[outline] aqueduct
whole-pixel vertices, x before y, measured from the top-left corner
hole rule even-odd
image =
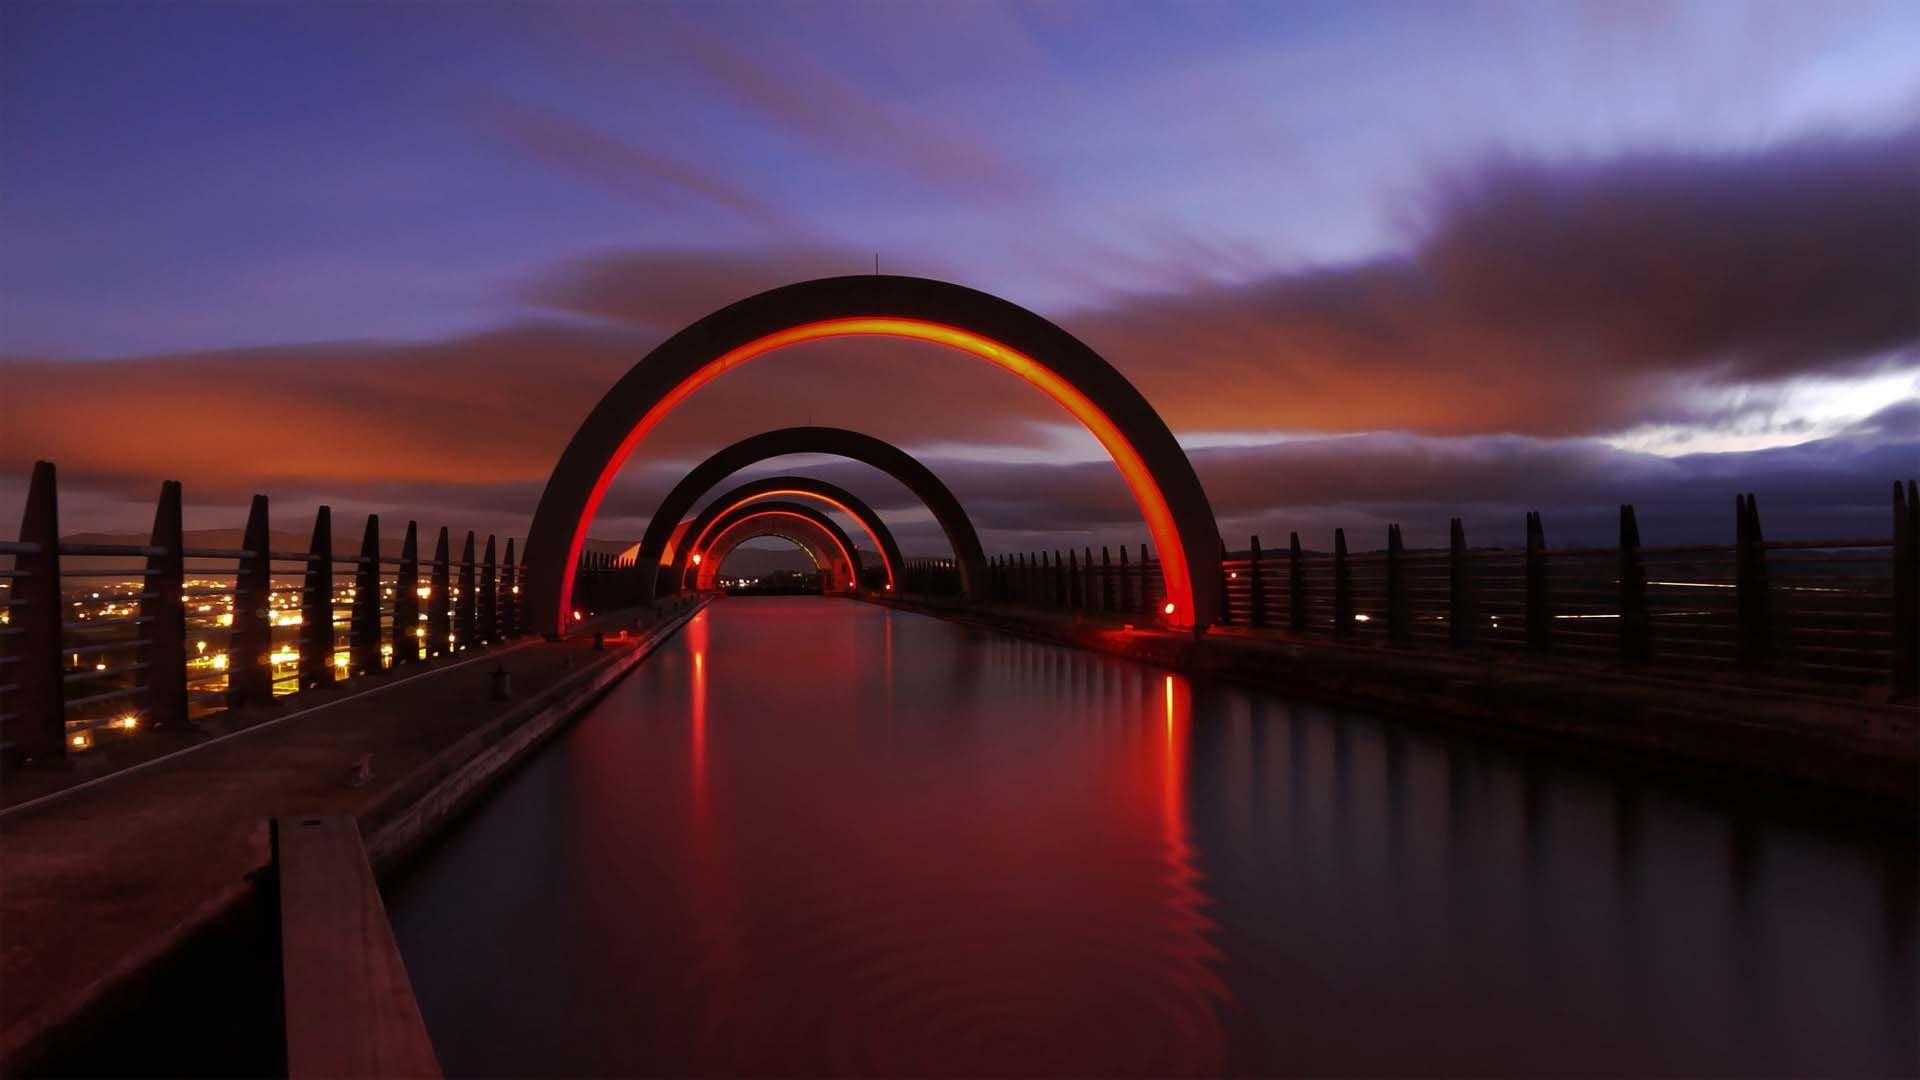
[[[528,596],[534,627],[547,633],[565,633],[575,574],[593,516],[619,469],[660,420],[708,382],[733,368],[795,344],[853,336],[884,336],[943,345],[1002,367],[1047,393],[1090,431],[1113,458],[1138,505],[1160,556],[1170,625],[1204,627],[1217,618],[1220,593],[1217,528],[1208,499],[1190,463],[1164,422],[1130,382],[1092,349],[1052,322],[1003,299],[959,285],[925,278],[877,275],[817,279],[781,287],[736,302],[702,318],[656,347],[622,377],[589,414],[555,465],[528,534]]]
[[[963,592],[977,600],[986,576],[986,558],[976,530],[957,498],[932,471],[911,455],[872,435],[834,427],[800,426],[772,430],[745,438],[720,450],[693,468],[661,501],[639,545],[636,565],[672,564],[679,553],[681,526],[697,501],[730,474],[772,458],[800,454],[832,455],[865,464],[896,479],[927,507],[949,542],[961,571]],[[673,589],[682,578],[662,573],[660,588]]]

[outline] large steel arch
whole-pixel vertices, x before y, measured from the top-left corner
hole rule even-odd
[[[720,516],[716,522],[713,542],[709,546],[709,555],[700,567],[699,581],[708,585],[725,559],[738,544],[758,536],[776,535],[800,545],[814,555],[817,565],[828,574],[828,591],[839,591],[857,581],[861,566],[856,546],[840,526],[820,511],[799,503],[775,501],[746,504],[735,508]],[[833,576],[833,565],[829,551],[815,549],[829,546],[837,549],[849,580],[844,584]],[[796,530],[827,542],[810,546],[793,534]]]
[[[1113,458],[1142,512],[1160,556],[1171,625],[1204,627],[1216,619],[1219,600],[1218,532],[1209,502],[1190,463],[1160,417],[1129,381],[1088,346],[1047,320],[1003,299],[956,284],[912,277],[873,275],[821,279],[780,287],[734,303],[699,320],[659,345],[615,384],[578,429],[553,470],[530,528],[527,547],[529,612],[537,629],[564,634],[575,570],[594,513],[621,465],[659,421],[705,383],[735,367],[793,344],[849,336],[889,336],[940,344],[974,355],[1015,373],[1048,394],[1093,433]]]
[[[861,462],[893,477],[926,505],[945,535],[959,565],[964,590],[969,597],[982,597],[987,578],[986,559],[979,537],[960,503],[947,486],[920,461],[884,440],[860,432],[824,426],[799,426],[772,430],[749,437],[725,447],[694,467],[661,501],[638,548],[638,566],[676,560],[684,543],[677,528],[701,497],[733,473],[768,459],[795,454],[824,454]],[[660,588],[672,588],[684,578],[662,574]]]
[[[847,490],[825,481],[799,476],[774,476],[737,485],[714,500],[690,523],[674,553],[668,579],[684,587],[692,555],[703,551],[703,545],[714,532],[720,517],[737,507],[769,499],[780,498],[812,500],[839,509],[853,517],[869,535],[880,555],[886,575],[886,587],[890,590],[897,588],[897,576],[905,562],[891,532],[870,506]]]

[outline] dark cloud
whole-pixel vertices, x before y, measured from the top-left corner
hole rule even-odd
[[[1410,430],[1437,433],[1601,434],[1645,423],[1695,420],[1712,408],[1698,391],[1798,377],[1856,374],[1890,364],[1920,363],[1920,128],[1884,136],[1810,139],[1734,156],[1653,154],[1595,164],[1545,164],[1501,159],[1437,185],[1416,245],[1404,256],[1162,296],[1125,298],[1106,310],[1068,316],[1067,322],[1128,371],[1186,427],[1207,429]]]

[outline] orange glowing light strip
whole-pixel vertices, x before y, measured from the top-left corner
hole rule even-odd
[[[770,509],[756,512],[741,519],[728,527],[716,541],[716,547],[730,535],[745,526],[763,517],[785,517],[799,520],[828,538],[842,552],[843,558],[850,570],[855,564],[848,550],[832,533],[820,528],[817,522],[800,514],[784,510]],[[731,547],[719,557],[706,560],[710,567],[702,567],[701,574],[709,573],[717,578],[720,565],[731,551]],[[818,561],[818,555],[804,542],[796,538],[782,536],[796,544]],[[831,575],[831,566],[818,568]],[[736,545],[754,537],[743,537]],[[696,574],[696,583],[701,575]]]
[[[711,529],[729,514],[740,507],[756,501],[778,497],[804,497],[825,503],[842,511],[859,523],[873,541],[885,568],[889,588],[895,583],[894,569],[877,532],[849,507],[841,501],[816,492],[796,489],[783,489],[759,493],[740,499],[715,516],[708,526],[694,541],[689,550],[697,554],[705,550],[701,545]]]
[[[992,362],[1033,384],[1062,405],[1096,437],[1113,458],[1138,505],[1159,552],[1167,599],[1177,607],[1173,620],[1178,625],[1193,613],[1192,588],[1186,555],[1166,500],[1143,460],[1109,417],[1079,390],[1037,360],[983,335],[932,321],[904,317],[856,316],[808,323],[766,335],[722,354],[684,379],[639,420],[603,468],[575,527],[562,582],[562,601],[570,605],[576,571],[590,523],[620,467],[657,423],[705,384],[734,367],[779,349],[802,343],[847,336],[889,336],[944,345]]]

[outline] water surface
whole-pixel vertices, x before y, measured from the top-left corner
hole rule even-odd
[[[786,598],[723,600],[698,617],[575,727],[521,769],[390,892],[388,909],[447,1074],[529,1074],[1648,1073],[1912,1073],[1917,1069],[1914,832],[1839,822],[1778,797],[1744,800],[1461,735],[1413,728],[847,601]]]

